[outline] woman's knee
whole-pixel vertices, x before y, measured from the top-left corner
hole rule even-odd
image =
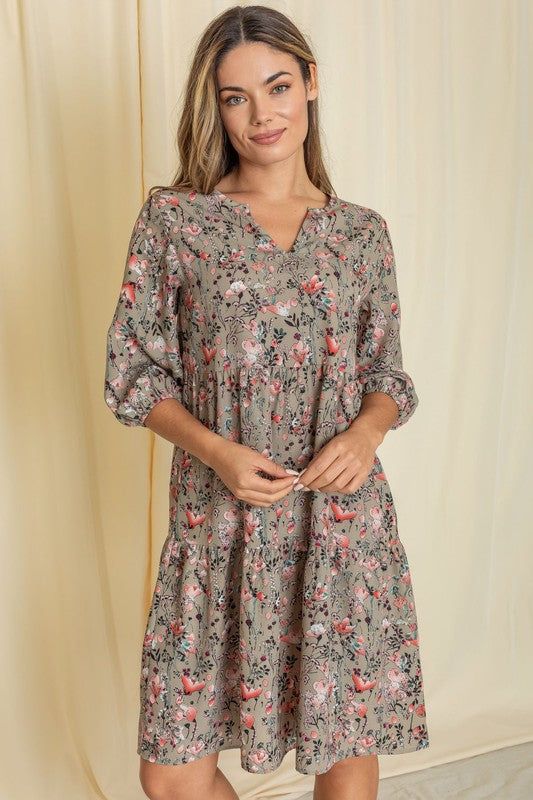
[[[339,773],[342,771],[349,771],[360,768],[365,769],[375,769],[378,765],[378,757],[374,754],[367,754],[367,755],[348,757],[335,762],[327,772],[321,774],[326,775],[334,772]],[[317,777],[321,777],[319,774]]]
[[[378,795],[379,775],[378,759],[376,755],[364,755],[341,760],[335,764],[325,773],[315,775],[315,779],[313,795],[313,800],[377,800]]]
[[[142,788],[144,792],[150,800],[177,800],[188,799],[201,796],[201,792],[207,792],[214,782],[218,763],[218,752],[178,765],[164,765],[151,762],[141,757],[140,762],[139,776]]]

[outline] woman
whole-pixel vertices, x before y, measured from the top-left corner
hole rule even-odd
[[[132,233],[121,292],[109,330],[105,401],[125,426],[145,426],[174,444],[171,474],[169,532],[164,543],[142,651],[138,745],[141,783],[148,797],[238,797],[217,766],[219,750],[240,747],[242,768],[255,774],[275,771],[288,751],[296,748],[296,770],[316,776],[314,800],[375,799],[378,785],[378,755],[413,751],[429,746],[415,608],[406,555],[398,535],[392,494],[376,449],[388,431],[406,423],[419,403],[413,383],[403,368],[399,333],[400,313],[392,246],[386,222],[377,211],[336,197],[326,172],[319,145],[316,62],[303,36],[285,15],[264,6],[232,7],[215,18],[203,34],[192,64],[178,136],[181,167],[171,187],[154,187],[140,211]]]

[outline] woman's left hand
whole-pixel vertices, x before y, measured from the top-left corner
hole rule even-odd
[[[328,441],[309,463],[300,475],[298,484],[293,489],[304,488],[329,493],[334,492],[350,494],[356,491],[366,480],[373,466],[375,455],[375,449],[382,439],[379,433],[366,424],[358,425],[354,422],[348,429],[338,434]]]

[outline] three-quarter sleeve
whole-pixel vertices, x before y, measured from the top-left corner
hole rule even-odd
[[[403,368],[403,363],[400,333],[400,305],[397,284],[395,258],[386,220],[376,212],[375,228],[370,257],[370,288],[361,306],[358,326],[357,347],[358,374],[362,387],[362,395],[372,392],[384,392],[394,399],[398,407],[399,415],[391,427],[396,429],[405,424],[414,412],[418,404],[418,398],[412,378]]]
[[[107,354],[104,395],[105,402],[120,422],[127,426],[145,426],[145,419],[152,408],[163,399],[174,398],[182,401],[183,368],[180,352],[178,329],[178,307],[181,281],[177,253],[168,231],[155,192],[145,200],[135,222],[130,239],[122,283],[116,307],[107,335]]]

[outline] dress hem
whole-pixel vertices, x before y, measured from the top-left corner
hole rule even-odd
[[[216,746],[209,747],[202,751],[202,754],[186,761],[181,760],[173,762],[168,759],[153,759],[139,747],[137,749],[137,754],[142,758],[152,763],[175,766],[178,765],[185,765],[217,752],[221,752],[225,750],[236,749],[241,750],[241,743],[232,742]],[[394,750],[392,752],[378,751],[374,748],[370,748],[370,752],[366,752],[359,755],[378,755],[384,756],[391,755],[399,755],[420,750],[427,749],[431,743],[427,740],[415,742]],[[276,763],[271,769],[248,769],[241,760],[241,766],[242,770],[251,774],[269,774],[279,769],[286,755],[297,747],[297,742],[292,745],[285,748],[281,756]],[[330,764],[327,769],[320,772],[321,767],[302,769],[295,765],[295,770],[300,774],[306,775],[323,774],[330,769],[338,762],[352,756],[343,756],[337,759]],[[353,756],[357,756],[358,754],[354,751]],[[265,766],[270,766],[270,764],[265,762]]]

